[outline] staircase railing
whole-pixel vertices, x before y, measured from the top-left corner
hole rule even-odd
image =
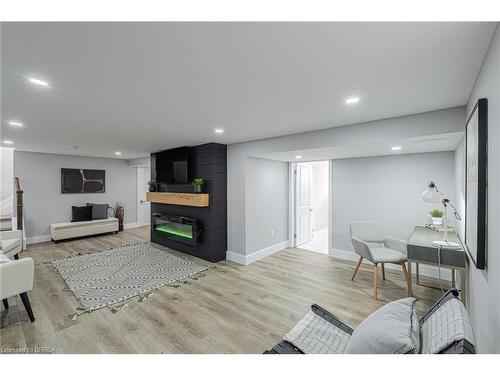
[[[15,187],[16,201],[17,230],[23,230],[23,190],[21,190],[19,181],[18,177],[15,177],[14,180]]]

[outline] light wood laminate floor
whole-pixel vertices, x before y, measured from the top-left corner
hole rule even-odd
[[[0,345],[2,353],[24,350],[64,353],[261,353],[279,341],[309,309],[311,303],[317,303],[336,314],[342,319],[356,325],[368,315],[387,302],[408,296],[402,275],[399,271],[386,270],[387,279],[383,284],[380,280],[379,301],[372,298],[372,267],[362,265],[354,282],[350,281],[354,263],[331,258],[326,255],[298,249],[287,249],[245,267],[228,261],[216,263],[216,268],[207,272],[208,276],[199,280],[189,280],[179,288],[163,287],[145,302],[139,303],[136,298],[128,300],[128,306],[115,314],[104,308],[71,320],[68,316],[74,313],[78,305],[72,293],[64,289],[66,285],[47,260],[58,259],[84,252],[91,252],[149,240],[148,228],[128,229],[116,235],[108,235],[56,244],[45,243],[28,246],[22,257],[32,257],[35,262],[35,277],[34,288],[29,294],[36,319],[35,323],[30,322],[19,297],[9,298],[10,310],[0,310]],[[440,291],[415,285],[415,295],[419,297],[417,305],[420,312],[424,312],[440,295]],[[165,250],[177,254],[186,255],[172,250]]]

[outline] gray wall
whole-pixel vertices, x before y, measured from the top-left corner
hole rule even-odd
[[[467,106],[467,114],[471,111],[477,100],[484,97],[488,99],[488,208],[487,269],[482,271],[475,268],[472,262],[469,277],[470,283],[468,305],[473,324],[478,350],[482,353],[500,353],[500,232],[497,228],[500,228],[500,133],[500,30],[498,27],[482,66]],[[464,167],[463,148],[456,151],[457,165]],[[463,195],[457,201],[464,202]],[[459,193],[463,194],[463,189]]]
[[[249,234],[246,239],[247,256],[248,255],[271,246],[277,243],[288,240],[288,188],[289,183],[288,168],[288,163],[281,162],[256,158],[248,158],[246,168],[246,209],[248,217],[247,224],[247,229]],[[274,236],[270,233],[274,230]]]
[[[392,236],[404,239],[408,238],[416,224],[430,223],[429,209],[440,205],[425,203],[420,199],[420,195],[426,188],[426,183],[431,180],[435,181],[440,190],[450,198],[454,198],[455,189],[454,176],[454,152],[440,152],[436,153],[398,155],[364,158],[333,160],[333,248],[341,250],[352,250],[349,232],[349,224],[353,222],[371,221],[381,223],[388,233]]]
[[[46,235],[50,233],[50,224],[56,222],[63,222],[71,220],[71,205],[84,205],[88,202],[103,203],[108,203],[114,206],[117,201],[122,202],[125,206],[125,223],[133,223],[137,222],[136,209],[136,192],[137,188],[136,175],[136,169],[128,165],[128,161],[124,160],[84,157],[14,151],[14,174],[19,177],[21,186],[24,192],[26,236],[31,237]],[[106,192],[90,194],[61,194],[61,168],[105,169],[106,173]]]
[[[263,212],[248,211],[247,187],[247,166],[250,162],[250,157],[262,157],[269,153],[353,144],[397,140],[405,138],[463,131],[464,107],[455,108],[352,125],[321,130],[245,143],[228,145],[228,251],[243,255],[247,255],[254,251],[252,247],[247,249],[248,237],[253,235],[253,223],[257,222],[263,216]],[[266,214],[276,215],[277,221],[286,216],[281,212],[271,213],[267,210]],[[282,241],[276,236],[271,244],[277,244]]]

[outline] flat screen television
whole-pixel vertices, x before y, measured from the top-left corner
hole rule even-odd
[[[156,154],[156,179],[158,184],[187,184],[189,176],[188,167],[188,147],[183,147],[179,148],[162,151]]]

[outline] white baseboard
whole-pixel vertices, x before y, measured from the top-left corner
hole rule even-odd
[[[256,261],[264,258],[275,253],[285,249],[289,246],[289,242],[290,241],[286,240],[266,248],[245,256],[240,254],[228,251],[226,253],[226,259],[243,265],[248,265]]]
[[[359,259],[358,255],[351,251],[342,250],[338,249],[332,249],[329,255],[340,259],[347,260],[355,262]],[[419,273],[420,275],[433,278],[438,279],[439,276],[438,267],[424,264],[420,264],[419,269]],[[447,268],[441,268],[441,279],[445,281],[451,281],[451,271]],[[395,264],[386,264],[386,268],[398,270],[402,270],[400,266]],[[412,264],[412,273],[415,274],[415,265]],[[369,261],[363,261],[367,264],[371,264]]]
[[[135,222],[131,223],[124,223],[124,229],[130,229],[144,226],[148,226],[150,224],[142,224]]]
[[[233,252],[227,251],[226,254],[226,260],[232,261],[239,264],[246,265],[246,256]]]
[[[30,237],[26,238],[26,243],[29,244],[33,244],[51,241],[51,239],[50,235],[46,234],[48,235],[43,235]]]

